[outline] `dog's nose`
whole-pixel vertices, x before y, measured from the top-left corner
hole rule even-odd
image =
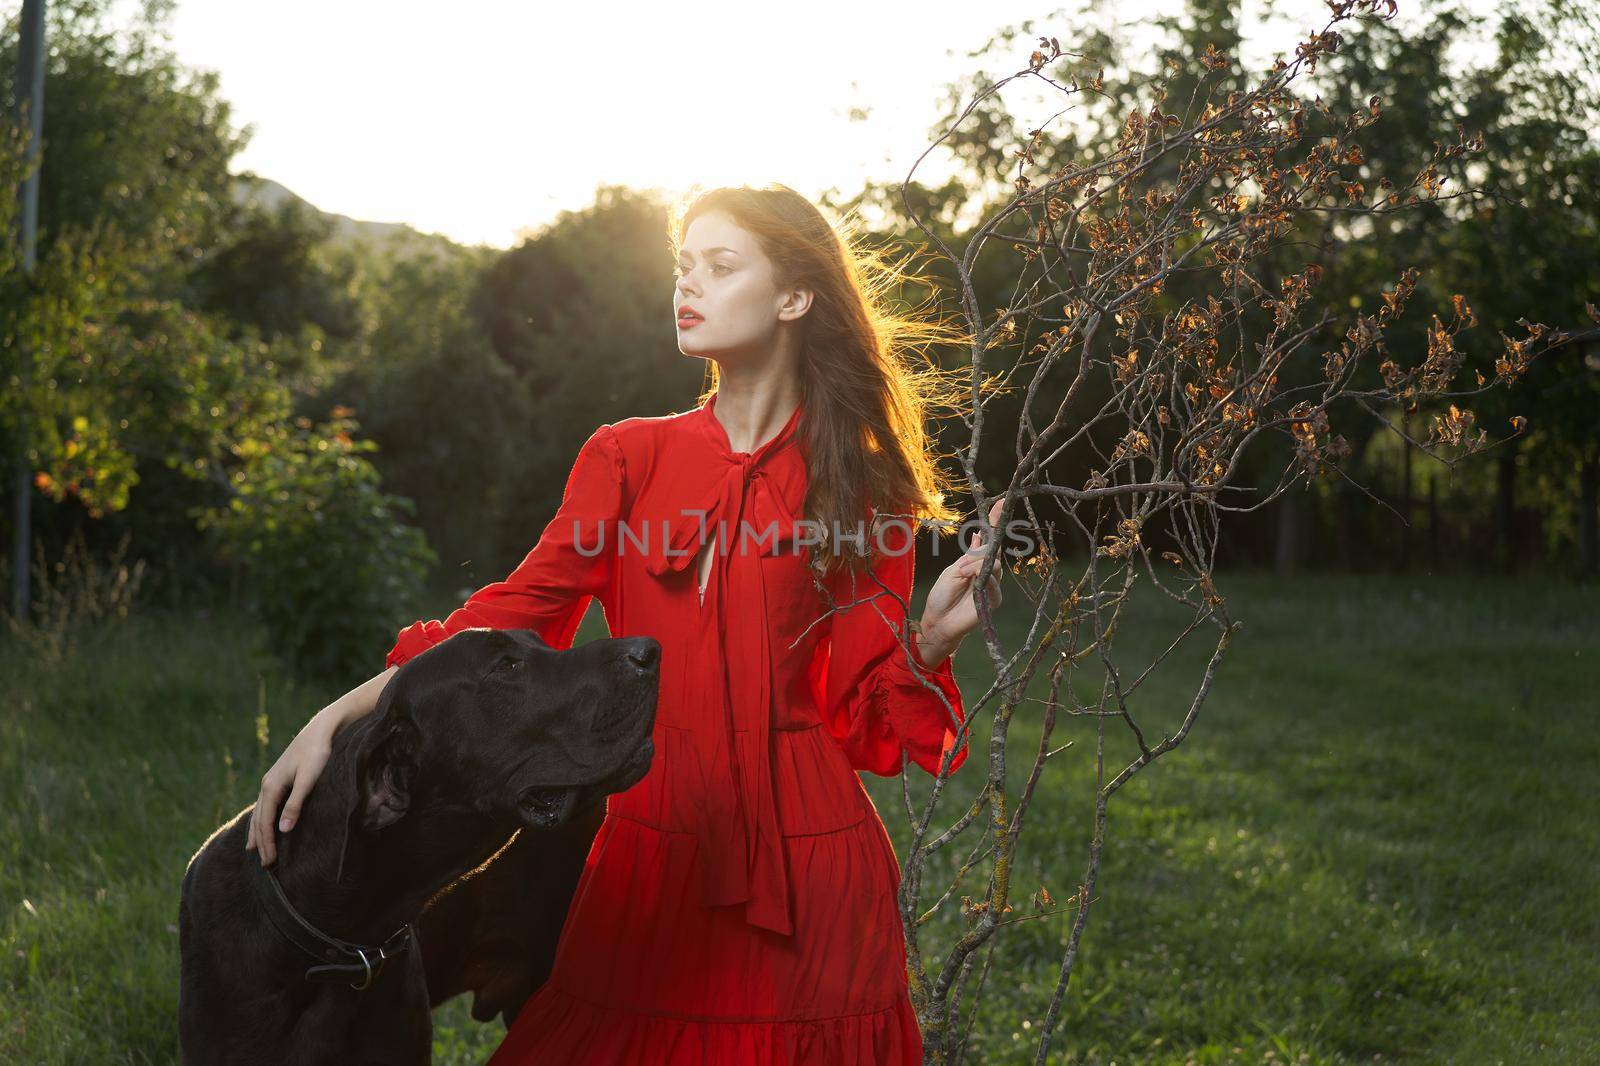
[[[660,655],[660,644],[652,638],[639,638],[633,646],[629,648],[626,654],[629,661],[641,668],[647,669],[652,667],[658,662]]]

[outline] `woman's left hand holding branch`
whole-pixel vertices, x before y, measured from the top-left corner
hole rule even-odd
[[[918,631],[918,654],[923,663],[931,669],[941,664],[977,625],[979,620],[975,601],[977,576],[986,546],[982,532],[974,529],[962,556],[943,570],[929,592]],[[998,576],[1003,561],[998,558],[986,582],[988,605],[991,613],[999,607],[1002,597]],[[991,526],[998,523],[1004,500],[1002,496],[994,501],[988,516]]]

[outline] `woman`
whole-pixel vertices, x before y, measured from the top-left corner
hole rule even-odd
[[[918,626],[905,625],[913,585],[912,520],[947,519],[921,421],[930,376],[903,367],[897,349],[923,326],[877,306],[873,260],[841,239],[815,207],[788,187],[708,191],[672,222],[679,263],[675,300],[681,352],[711,361],[713,390],[687,414],[628,418],[599,428],[579,450],[558,514],[509,578],[481,589],[444,621],[417,622],[401,632],[381,674],[317,715],[264,778],[249,846],[273,861],[272,812],[292,783],[281,829],[290,827],[339,726],[368,711],[389,674],[408,658],[467,627],[533,628],[552,646],[568,647],[591,598],[599,596],[613,635],[654,635],[663,648],[653,767],[636,786],[611,798],[564,925],[551,976],[520,1012],[490,1063],[921,1063],[921,1037],[908,993],[895,852],[855,770],[896,775],[906,756],[930,774],[965,763],[961,696],[951,674],[950,655],[978,620],[972,595],[977,553],[953,561],[931,589]]]

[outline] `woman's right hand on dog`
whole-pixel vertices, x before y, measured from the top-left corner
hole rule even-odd
[[[288,832],[297,821],[304,801],[322,772],[330,756],[333,739],[343,726],[373,711],[381,692],[400,667],[391,666],[320,710],[293,739],[270,770],[264,776],[250,823],[245,851],[258,851],[263,866],[271,865],[276,857],[274,818],[279,820],[278,831]],[[278,807],[286,792],[289,798],[279,812]]]
[[[319,713],[308,722],[287,746],[276,762],[263,777],[257,801],[251,816],[246,851],[257,850],[263,866],[271,865],[276,859],[276,836],[272,829],[274,818],[278,820],[277,830],[287,832],[293,828],[305,799],[321,774],[330,756],[333,737],[338,727],[327,714]],[[286,792],[289,797],[279,814],[278,808]]]

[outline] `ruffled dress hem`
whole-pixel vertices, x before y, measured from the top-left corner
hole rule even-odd
[[[908,997],[884,1009],[865,1013],[812,1019],[711,1018],[640,1012],[594,1004],[547,983],[524,1005],[508,1035],[489,1061],[489,1066],[537,1066],[581,1062],[660,1066],[785,1066],[803,1063],[827,1063],[831,1066],[872,1066],[921,1063],[921,1035]]]

